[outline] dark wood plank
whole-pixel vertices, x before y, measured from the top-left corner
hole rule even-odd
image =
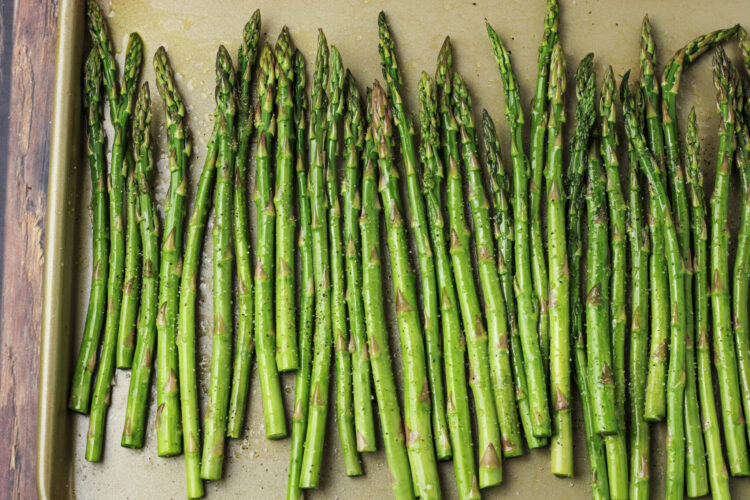
[[[0,106],[4,122],[0,122],[0,139],[7,149],[0,151],[4,166],[0,172],[0,383],[0,441],[6,449],[0,454],[0,491],[12,498],[35,498],[35,455],[38,355],[40,329],[42,272],[50,127],[56,34],[57,1],[39,0],[25,0],[21,2],[12,2],[2,2],[3,45],[1,95],[11,97]]]

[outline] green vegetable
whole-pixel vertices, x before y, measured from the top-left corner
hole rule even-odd
[[[276,213],[275,276],[275,328],[277,333],[276,344],[276,364],[279,371],[297,370],[298,364],[297,329],[295,319],[295,271],[294,249],[295,237],[295,220],[292,201],[294,158],[293,148],[294,140],[294,113],[293,90],[294,80],[292,63],[293,49],[288,29],[285,25],[278,38],[275,46],[277,87],[276,100],[276,119],[277,135],[276,148],[275,191],[273,201]]]
[[[235,80],[238,82],[236,100],[237,105],[236,120],[237,147],[235,157],[235,168],[233,198],[233,227],[237,277],[237,328],[227,423],[227,437],[238,438],[242,436],[247,402],[253,345],[253,282],[247,200],[248,159],[253,126],[253,111],[251,103],[251,85],[260,31],[260,11],[256,10],[244,28],[242,44],[238,52],[238,62]]]
[[[371,374],[365,327],[364,310],[362,295],[362,264],[360,231],[358,224],[362,204],[360,191],[362,174],[360,162],[365,134],[359,93],[353,75],[347,70],[345,82],[346,113],[344,123],[345,177],[341,187],[341,192],[344,204],[344,237],[346,248],[346,299],[349,315],[350,338],[348,347],[351,352],[355,427],[357,439],[357,451],[362,452],[376,451],[371,384],[370,380]]]
[[[511,130],[514,194],[513,198],[515,246],[516,278],[516,291],[521,338],[530,399],[533,434],[538,437],[551,437],[551,422],[549,412],[544,363],[538,339],[539,310],[535,302],[531,274],[528,197],[529,163],[523,148],[522,129],[524,121],[520,100],[520,90],[511,66],[509,55],[500,38],[493,28],[487,23],[487,29],[503,84],[506,99],[505,111]]]
[[[201,479],[218,480],[222,477],[231,373],[231,357],[233,324],[232,311],[232,283],[234,267],[234,249],[232,225],[232,215],[236,135],[234,121],[237,109],[234,81],[234,70],[230,55],[222,44],[217,52],[216,69],[216,117],[218,125],[217,136],[217,177],[214,196],[213,255],[213,323],[209,385],[208,389],[209,395],[204,428],[205,438],[200,475]]]
[[[552,49],[549,84],[547,89],[550,108],[548,123],[547,162],[545,171],[547,203],[547,233],[549,280],[550,376],[550,390],[552,394],[552,424],[553,428],[550,450],[551,472],[557,476],[572,477],[574,473],[573,452],[573,431],[571,409],[570,358],[570,278],[566,240],[565,199],[563,180],[563,127],[566,121],[564,105],[566,87],[565,62],[561,44],[558,40]]]
[[[445,222],[442,211],[442,195],[441,186],[444,175],[443,164],[439,156],[440,145],[437,88],[434,81],[424,72],[419,83],[421,138],[420,156],[424,167],[422,182],[436,267],[437,283],[441,293],[440,309],[444,351],[447,407],[446,412],[449,427],[454,458],[454,470],[459,498],[466,499],[480,499],[473,448],[471,422],[465,368],[465,341],[461,327],[458,304],[446,236]]]
[[[416,244],[424,334],[426,342],[426,357],[431,407],[432,430],[437,458],[441,460],[449,458],[452,454],[446,421],[445,392],[442,375],[442,351],[440,337],[440,325],[438,311],[438,295],[436,283],[433,251],[431,247],[422,191],[418,171],[417,152],[414,143],[414,129],[410,117],[407,113],[402,98],[402,79],[395,53],[394,43],[384,14],[381,10],[378,21],[379,27],[379,50],[381,58],[383,75],[393,108],[395,123],[399,133],[402,158],[407,190],[407,195],[410,217],[409,224]],[[422,440],[429,436],[421,430],[418,430]],[[420,447],[427,447],[425,443],[420,443]]]
[[[396,313],[402,353],[404,405],[404,428],[415,490],[420,498],[440,498],[441,494],[430,424],[430,395],[422,332],[417,305],[416,276],[409,258],[409,250],[403,213],[403,204],[400,196],[398,183],[399,171],[393,164],[392,149],[393,124],[387,99],[382,87],[376,81],[372,93],[373,123],[374,138],[378,148],[380,177],[379,189],[385,213],[387,240],[391,265],[393,295],[396,301]]]
[[[446,197],[450,234],[449,249],[468,352],[470,373],[469,382],[474,400],[477,423],[477,442],[479,458],[479,489],[499,484],[502,480],[501,442],[490,373],[487,332],[483,323],[471,262],[468,226],[465,219],[463,191],[459,167],[458,126],[449,100],[453,90],[454,75],[452,65],[450,44],[447,39],[438,58],[437,78],[439,110],[442,122],[442,139],[445,162],[447,166]]]
[[[305,59],[297,48],[294,53],[294,99],[296,134],[296,160],[295,164],[300,233],[297,245],[300,257],[300,288],[298,297],[299,311],[299,357],[298,370],[295,376],[294,409],[292,417],[291,446],[286,499],[297,500],[303,495],[299,483],[307,424],[312,358],[313,325],[315,306],[315,290],[311,233],[311,212],[308,185],[306,147],[307,133],[307,111]]]
[[[266,437],[270,439],[279,439],[286,436],[286,426],[280,382],[275,359],[276,351],[275,341],[276,335],[274,320],[274,289],[272,280],[274,275],[275,210],[272,199],[273,189],[271,167],[271,155],[276,119],[274,111],[276,76],[275,59],[271,48],[267,44],[262,47],[259,62],[258,89],[258,105],[256,109],[255,124],[258,134],[258,147],[256,155],[256,176],[254,196],[257,217],[256,248],[254,312],[255,316],[255,345],[263,408],[265,431]]]
[[[731,498],[728,473],[722,450],[721,434],[715,401],[709,340],[709,324],[708,255],[707,248],[708,232],[705,219],[705,206],[702,174],[699,161],[700,156],[696,116],[694,108],[690,112],[686,137],[686,171],[691,203],[691,213],[694,255],[695,329],[697,340],[698,394],[700,398],[701,418],[707,456],[708,475],[712,497],[721,500]]]
[[[638,126],[634,110],[633,96],[627,87],[627,74],[623,79],[621,90],[627,136],[633,145],[641,166],[648,179],[651,191],[658,204],[658,217],[664,222],[666,255],[669,270],[670,294],[672,300],[670,354],[667,401],[667,423],[669,439],[667,441],[667,474],[666,499],[682,498],[683,494],[685,472],[684,427],[685,354],[685,290],[683,278],[684,266],[681,256],[679,242],[672,218],[669,202],[664,184],[659,177],[654,158],[646,146],[645,138]]]
[[[506,310],[495,259],[494,237],[491,227],[489,214],[490,204],[486,195],[479,163],[476,142],[471,100],[464,82],[459,75],[455,73],[453,89],[454,111],[460,131],[464,169],[469,191],[468,197],[473,225],[475,242],[477,249],[478,268],[487,324],[490,360],[490,367],[495,404],[502,437],[503,454],[507,457],[523,455],[523,444],[515,402],[513,382],[509,356],[509,342]]]
[[[300,488],[313,488],[318,486],[327,419],[332,340],[331,319],[331,289],[328,238],[328,207],[325,182],[325,145],[327,125],[326,118],[327,107],[325,89],[327,85],[329,51],[325,35],[320,31],[318,38],[318,45],[312,92],[312,109],[309,138],[310,167],[308,180],[311,203],[311,224],[315,290],[315,312],[314,351],[306,436],[299,482]]]
[[[402,424],[401,416],[389,349],[389,335],[384,311],[380,233],[380,213],[382,209],[378,195],[378,182],[376,176],[377,148],[373,134],[371,104],[368,105],[369,124],[365,141],[364,171],[362,177],[362,213],[359,221],[361,230],[363,254],[362,265],[362,293],[363,305],[373,378],[386,457],[389,465],[392,481],[392,491],[397,500],[414,498],[413,483]]]
[[[112,379],[115,372],[117,340],[123,281],[123,260],[125,252],[124,244],[134,245],[134,242],[125,242],[122,228],[123,191],[122,178],[129,177],[128,184],[133,185],[132,173],[134,165],[132,153],[128,148],[125,140],[130,122],[130,116],[134,106],[142,59],[142,42],[140,36],[134,33],[130,35],[126,54],[125,69],[121,94],[119,98],[113,97],[117,94],[109,89],[117,84],[111,78],[116,70],[114,66],[109,67],[105,60],[105,54],[109,54],[111,47],[103,20],[98,32],[106,42],[100,42],[100,56],[103,64],[105,85],[110,93],[110,110],[114,101],[117,115],[112,121],[116,123],[110,177],[110,223],[112,242],[110,249],[108,288],[108,307],[98,369],[92,397],[85,457],[87,461],[97,462],[101,461],[107,412],[111,402]],[[116,151],[124,156],[124,161],[114,158]],[[79,379],[74,376],[74,387],[84,387],[75,384],[76,380],[82,383],[86,377]],[[85,369],[92,368],[96,353],[94,350],[91,366]],[[108,46],[106,51],[101,49],[104,45]]]
[[[90,384],[90,379],[96,364],[96,351],[98,347],[100,334],[104,325],[107,304],[108,257],[110,237],[107,201],[107,170],[105,147],[106,137],[103,126],[102,105],[102,68],[101,59],[96,48],[92,48],[86,60],[84,72],[84,105],[87,133],[87,146],[92,186],[92,272],[89,302],[83,336],[76,368],[69,406],[73,410],[84,413],[88,412]]]
[[[153,61],[158,89],[164,105],[168,132],[170,184],[164,211],[165,215],[160,268],[159,313],[157,320],[157,447],[159,456],[174,456],[182,451],[182,435],[179,401],[178,355],[176,345],[179,289],[182,267],[183,230],[185,214],[185,200],[188,180],[187,169],[191,146],[185,124],[185,106],[174,79],[174,73],[169,63],[165,48],[159,47]]]

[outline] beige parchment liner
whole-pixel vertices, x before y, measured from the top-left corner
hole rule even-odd
[[[157,171],[155,195],[161,211],[168,186],[166,144],[161,103],[154,86],[151,58],[158,45],[166,46],[185,100],[194,144],[190,176],[193,189],[202,167],[214,106],[214,60],[219,43],[236,56],[243,26],[255,8],[261,8],[264,38],[271,44],[285,23],[289,26],[294,43],[303,51],[312,72],[318,28],[323,28],[330,44],[336,45],[362,89],[376,78],[382,80],[377,45],[377,13],[384,9],[393,31],[405,83],[404,93],[409,111],[416,117],[416,88],[421,70],[434,73],[436,56],[446,34],[452,37],[456,69],[464,76],[473,96],[476,116],[485,106],[495,119],[508,166],[508,126],[503,113],[503,92],[484,27],[485,17],[496,28],[512,52],[512,62],[522,88],[523,103],[531,101],[545,6],[544,0],[502,2],[451,0],[425,2],[364,0],[353,2],[195,0],[179,1],[99,1],[106,16],[120,64],[129,31],[139,31],[145,43],[144,78],[152,84]],[[58,255],[48,245],[46,258],[73,265],[58,277],[61,308],[48,334],[57,338],[61,349],[52,353],[59,377],[40,389],[56,402],[49,420],[40,421],[40,438],[51,442],[40,446],[44,478],[39,481],[41,496],[89,498],[181,498],[185,497],[183,458],[162,459],[155,456],[154,403],[151,399],[146,447],[136,452],[119,446],[130,374],[127,370],[116,373],[108,418],[104,461],[94,465],[83,460],[88,419],[58,406],[67,398],[71,358],[77,351],[86,311],[90,276],[90,189],[87,165],[73,145],[69,171],[56,173],[70,185],[62,195],[69,210],[52,215],[56,241],[67,241]],[[560,31],[568,67],[568,134],[574,125],[572,76],[579,60],[589,51],[596,52],[595,66],[600,78],[611,63],[618,78],[629,68],[638,72],[638,45],[641,19],[648,12],[654,29],[660,67],[675,50],[697,35],[737,23],[750,24],[750,8],[746,2],[714,1],[560,1]],[[207,483],[206,492],[209,498],[281,498],[286,488],[289,440],[267,441],[264,436],[257,378],[253,376],[244,439],[228,441],[224,480]],[[575,478],[561,480],[550,475],[547,448],[504,462],[504,484],[483,492],[487,498],[505,497],[570,499],[591,497],[581,414],[575,401]],[[359,478],[345,477],[334,419],[331,412],[320,489],[309,493],[310,498],[390,498],[389,472],[380,441],[378,453],[362,455],[366,476]],[[695,104],[700,128],[703,167],[707,174],[707,194],[712,190],[718,126],[709,53],[693,66],[682,80],[679,104],[683,125],[690,106]],[[205,239],[199,299],[198,332],[201,393],[205,391],[210,353],[211,299],[211,237]],[[85,25],[82,1],[62,1],[61,22],[77,28],[61,31],[59,61],[74,65],[66,70],[80,75],[81,30]],[[652,442],[652,490],[654,498],[663,497],[664,452],[664,425],[656,425]],[[80,79],[76,77],[66,99],[70,141],[81,141],[79,107]],[[451,461],[440,466],[445,498],[456,498]],[[289,416],[295,376],[285,373],[283,383]],[[732,486],[737,498],[750,494],[748,479],[733,479]],[[398,361],[397,331],[393,326],[391,345]],[[733,228],[737,228],[739,210],[732,210]],[[738,188],[733,189],[733,206],[739,199]],[[729,54],[736,59],[735,47],[728,47]],[[50,185],[50,193],[63,186]]]

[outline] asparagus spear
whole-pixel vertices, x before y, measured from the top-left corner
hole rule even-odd
[[[686,381],[685,412],[687,448],[687,494],[692,497],[705,495],[708,491],[704,444],[701,437],[700,422],[695,374],[695,361],[693,331],[692,288],[692,259],[690,247],[689,214],[684,171],[680,161],[680,144],[677,125],[676,101],[681,74],[686,66],[711,47],[736,31],[736,27],[728,30],[721,30],[695,40],[686,45],[683,51],[679,51],[666,65],[662,80],[664,125],[664,138],[671,198],[675,207],[676,227],[687,272],[685,277],[686,293],[687,348],[686,353],[687,375]],[[747,368],[750,373],[750,359]]]
[[[236,102],[237,106],[236,127],[238,145],[236,150],[233,201],[233,227],[237,274],[237,329],[229,406],[227,421],[227,437],[238,438],[242,436],[244,419],[246,411],[252,352],[254,343],[252,330],[253,312],[253,279],[247,204],[247,192],[248,158],[253,125],[253,112],[251,102],[251,85],[253,69],[256,56],[261,22],[260,11],[256,10],[244,28],[242,44],[238,52],[236,81],[238,82]]]
[[[586,271],[586,313],[588,376],[589,385],[592,389],[592,399],[595,421],[606,422],[612,419],[614,432],[604,436],[610,497],[615,498],[627,497],[627,459],[623,439],[615,439],[619,428],[616,417],[616,402],[614,376],[612,369],[612,355],[609,317],[611,264],[609,260],[608,213],[605,196],[606,180],[602,167],[599,149],[598,138],[594,136],[589,147],[588,166],[588,183],[586,197],[587,206],[588,244]]]
[[[132,367],[136,339],[136,318],[139,309],[141,280],[141,238],[137,212],[138,198],[138,187],[135,175],[132,171],[126,182],[125,193],[126,201],[125,205],[126,217],[126,243],[125,266],[120,319],[117,338],[116,366],[125,369]]]
[[[479,487],[483,488],[499,484],[502,480],[502,466],[500,461],[501,443],[495,403],[492,392],[488,354],[488,340],[477,295],[469,250],[469,233],[465,218],[463,192],[459,168],[458,126],[449,100],[453,90],[453,76],[450,43],[447,38],[439,55],[436,80],[438,87],[439,110],[442,123],[442,138],[445,162],[447,166],[446,201],[448,212],[450,236],[449,249],[460,309],[466,336],[470,373],[469,382],[474,400],[477,423],[477,441],[479,457]]]
[[[441,184],[444,177],[443,164],[438,155],[440,145],[437,100],[437,88],[434,81],[424,72],[419,83],[420,116],[422,141],[420,155],[424,169],[422,181],[432,244],[435,254],[437,281],[441,296],[440,310],[445,364],[447,407],[446,411],[454,459],[454,470],[459,498],[466,499],[480,499],[478,487],[473,448],[471,424],[465,369],[465,341],[462,333],[455,287],[445,233],[445,222],[443,217]]]
[[[357,449],[354,420],[352,381],[352,363],[349,348],[349,333],[347,327],[345,305],[346,286],[345,281],[345,270],[342,257],[344,250],[341,228],[341,219],[342,211],[339,197],[338,172],[339,148],[339,124],[344,108],[343,94],[344,90],[344,75],[341,57],[338,50],[333,45],[330,50],[329,87],[329,101],[327,114],[326,175],[331,273],[332,285],[332,325],[334,336],[336,375],[336,410],[339,435],[347,476],[363,475],[363,471]]]
[[[132,33],[129,39],[126,56],[123,92],[119,99],[118,123],[116,127],[113,150],[123,150],[125,157],[118,170],[114,170],[116,163],[111,162],[110,184],[110,225],[113,237],[110,253],[108,291],[109,302],[99,364],[92,399],[86,450],[86,460],[96,462],[101,460],[107,411],[111,401],[112,378],[115,372],[120,299],[122,295],[123,272],[122,263],[123,252],[122,213],[123,193],[122,178],[116,181],[117,177],[132,176],[133,164],[132,151],[127,150],[125,141],[129,124],[129,118],[134,106],[135,94],[137,89],[142,57],[142,42],[139,35]],[[105,78],[105,85],[109,87],[106,64],[104,64]],[[132,186],[133,180],[129,178],[128,183]]]
[[[84,104],[87,132],[87,146],[92,186],[92,273],[89,303],[83,337],[70,402],[70,408],[84,413],[88,411],[89,399],[88,394],[91,374],[96,365],[96,352],[105,318],[107,303],[108,256],[110,237],[109,224],[107,220],[107,181],[105,144],[106,138],[103,126],[102,105],[102,65],[98,50],[93,47],[86,60],[84,72]],[[81,366],[82,361],[91,364]],[[83,381],[86,376],[89,381]]]
[[[173,70],[169,64],[165,48],[159,47],[153,61],[159,93],[164,105],[168,131],[170,184],[165,207],[165,223],[160,260],[159,314],[157,318],[157,446],[159,456],[171,456],[180,453],[182,444],[178,386],[178,358],[176,347],[178,296],[182,264],[181,257],[187,183],[187,163],[192,149],[185,124],[185,110],[182,98],[176,87]]]
[[[574,350],[573,354],[575,374],[583,411],[588,459],[590,468],[593,496],[598,499],[609,498],[609,487],[603,437],[595,430],[593,406],[587,375],[588,369],[583,321],[584,312],[581,292],[582,223],[584,198],[581,193],[587,164],[587,149],[596,111],[594,102],[595,96],[595,74],[592,69],[593,54],[588,54],[579,64],[575,77],[577,103],[576,108],[576,129],[570,143],[570,163],[566,177],[567,219],[566,227],[570,274],[570,298],[571,332],[573,336]]]
[[[611,498],[628,498],[628,464],[625,419],[626,382],[625,365],[626,291],[626,206],[622,192],[617,155],[617,140],[615,128],[616,114],[614,102],[616,94],[616,88],[613,70],[610,65],[605,73],[599,109],[601,130],[600,150],[605,169],[607,203],[609,210],[611,257],[610,293],[609,310],[612,362],[612,369],[614,373],[616,433],[605,438],[605,444],[613,461],[609,465]]]
[[[371,386],[370,381],[371,373],[365,328],[364,307],[362,300],[362,264],[360,234],[358,219],[361,208],[361,170],[360,161],[364,139],[364,121],[361,110],[360,97],[353,75],[347,70],[345,81],[346,111],[344,125],[345,164],[346,168],[345,178],[341,188],[344,205],[344,236],[346,247],[346,299],[349,315],[350,342],[348,347],[351,352],[352,362],[352,386],[354,402],[354,415],[357,440],[357,452],[368,452],[376,449]]]
[[[737,26],[738,44],[745,68],[746,73],[750,75],[750,36],[746,30],[741,26]],[[745,114],[750,113],[750,109],[745,104]],[[745,96],[746,100],[749,97],[746,91]]]
[[[647,421],[662,421],[666,413],[666,379],[668,355],[669,297],[668,291],[664,241],[664,228],[657,215],[657,201],[650,198],[648,217],[648,223],[652,248],[649,265],[651,300],[650,348],[644,412]],[[662,182],[666,182],[664,167],[664,140],[662,126],[662,110],[660,88],[655,72],[655,47],[649,19],[645,16],[642,25],[640,46],[641,86],[646,108],[645,122],[649,148],[655,158],[657,170]]]
[[[256,259],[254,275],[255,287],[254,305],[255,323],[255,345],[263,406],[265,433],[268,439],[278,439],[286,436],[286,427],[280,383],[275,357],[276,352],[273,299],[274,251],[275,211],[272,200],[271,153],[276,126],[276,118],[274,114],[274,98],[276,79],[276,69],[272,50],[269,45],[264,45],[260,52],[258,84],[258,101],[255,117],[255,124],[258,134],[258,149],[256,155],[256,175],[254,195],[257,218],[257,230]]]
[[[301,488],[317,487],[321,465],[321,459],[328,409],[332,335],[331,328],[331,288],[328,243],[328,207],[325,186],[325,182],[326,100],[325,89],[327,85],[329,51],[325,35],[320,31],[318,38],[318,45],[312,92],[312,110],[309,137],[310,168],[308,181],[311,204],[311,224],[315,290],[315,320],[314,349],[307,429],[299,482]]]
[[[216,121],[206,153],[203,169],[199,179],[192,215],[189,219],[181,280],[177,346],[179,362],[179,372],[180,394],[187,489],[188,498],[199,498],[203,496],[203,484],[200,476],[201,460],[201,443],[199,419],[200,405],[198,398],[196,357],[195,308],[199,267],[205,228],[211,206],[211,201],[216,173],[216,162],[218,154],[218,120]]]
[[[379,199],[376,172],[378,154],[373,134],[372,115],[370,111],[366,139],[364,163],[365,165],[362,178],[362,213],[359,221],[361,230],[363,254],[362,265],[362,298],[374,385],[379,411],[379,415],[385,451],[391,474],[394,497],[399,500],[414,498],[413,483],[402,424],[401,416],[389,349],[389,341],[384,310],[380,234],[380,213],[382,209]],[[369,110],[373,107],[368,105]]]
[[[151,101],[148,83],[143,84],[136,105],[132,131],[132,147],[135,164],[134,178],[137,183],[136,193],[137,197],[135,214],[140,231],[140,238],[143,242],[143,284],[138,324],[138,333],[130,381],[121,446],[133,448],[143,447],[147,415],[147,407],[153,361],[153,352],[156,339],[156,319],[158,312],[159,234],[159,222],[152,196],[151,179],[153,164],[150,129],[151,117]]]
[[[714,362],[718,377],[727,456],[732,475],[746,475],[750,472],[739,383],[735,342],[731,332],[731,307],[729,293],[728,249],[730,236],[727,226],[730,172],[736,146],[735,129],[735,116],[732,104],[736,88],[730,65],[722,49],[718,48],[714,56],[714,83],[717,89],[718,108],[720,113],[719,146],[716,168],[716,181],[710,203],[711,213],[711,236],[710,253],[711,299],[714,339]]]
[[[538,437],[550,437],[551,430],[544,364],[539,345],[537,328],[539,319],[539,310],[534,301],[531,274],[529,224],[527,188],[529,173],[528,160],[524,151],[522,137],[523,113],[520,102],[520,90],[511,66],[509,55],[500,38],[488,22],[486,26],[501,76],[505,93],[505,113],[511,129],[511,152],[514,176],[514,228],[515,234],[516,290],[521,338],[530,398],[533,434]]]
[[[296,133],[296,160],[295,164],[299,221],[299,236],[297,245],[300,257],[300,289],[298,298],[299,310],[299,357],[298,370],[295,376],[294,411],[292,417],[291,445],[290,460],[287,485],[287,500],[299,500],[303,494],[299,484],[307,422],[312,357],[313,317],[315,306],[315,287],[313,269],[313,259],[311,235],[311,219],[310,196],[308,191],[306,146],[307,134],[307,101],[305,91],[306,84],[305,59],[297,48],[294,53],[294,101]]]
[[[434,259],[429,237],[423,197],[419,178],[417,154],[414,144],[414,129],[410,117],[407,113],[402,98],[402,78],[398,65],[393,40],[383,12],[379,13],[379,50],[381,58],[383,75],[394,110],[395,124],[398,129],[406,183],[410,218],[409,224],[416,244],[419,272],[419,281],[421,296],[423,325],[426,342],[427,366],[429,381],[428,389],[431,402],[432,433],[428,434],[423,429],[416,429],[422,439],[434,438],[437,458],[441,460],[449,458],[452,454],[446,421],[445,392],[442,376],[442,352],[440,338],[440,326],[438,316],[438,297],[436,285]],[[418,493],[422,493],[418,487]]]
[[[547,94],[550,69],[550,60],[553,48],[558,41],[558,9],[557,0],[548,0],[544,32],[539,48],[535,93],[531,106],[531,137],[529,151],[529,162],[531,174],[528,185],[532,275],[535,297],[539,311],[538,331],[542,357],[545,363],[545,369],[548,369],[550,358],[550,331],[548,307],[549,285],[542,235],[541,197],[542,187],[542,177],[544,169],[545,135],[549,113],[547,109]]]
[[[495,250],[489,215],[490,204],[485,192],[477,151],[471,99],[465,84],[457,72],[454,76],[453,95],[454,111],[460,131],[465,174],[469,190],[468,200],[473,224],[478,263],[478,268],[487,321],[491,377],[502,438],[503,453],[506,458],[523,455],[523,444],[515,402],[513,380],[510,366],[507,316],[495,259]]]
[[[607,473],[604,439],[594,428],[594,418],[589,383],[587,375],[587,361],[586,348],[583,328],[574,330],[574,362],[576,381],[581,401],[585,429],[587,452],[590,470],[592,490],[592,495],[595,500],[603,500],[611,498]],[[572,323],[583,324],[583,319],[579,317],[583,311],[572,309]],[[579,289],[575,287],[575,294],[580,294]],[[577,229],[569,226],[568,229]]]
[[[664,184],[659,177],[654,158],[647,148],[643,134],[639,129],[633,106],[633,97],[627,85],[627,73],[620,88],[627,135],[632,142],[642,168],[647,176],[650,188],[658,204],[658,216],[664,222],[666,256],[669,269],[670,295],[672,299],[670,355],[668,379],[667,412],[668,437],[667,444],[667,475],[666,498],[682,498],[683,493],[685,472],[684,429],[685,349],[685,289],[683,280],[684,264],[681,258],[679,242],[673,222],[669,202]]]
[[[570,362],[570,280],[566,240],[564,191],[562,166],[563,162],[563,127],[566,120],[564,105],[566,86],[564,54],[560,42],[556,41],[552,50],[548,90],[549,107],[547,153],[547,162],[545,170],[547,202],[547,231],[549,278],[550,376],[550,390],[552,394],[552,421],[553,429],[550,450],[551,472],[557,476],[572,477],[574,472],[573,455],[573,433],[571,409]]]
[[[217,53],[216,69],[217,85],[216,91],[217,145],[217,178],[214,197],[213,254],[213,320],[212,345],[209,385],[209,401],[207,406],[205,424],[205,442],[201,464],[201,478],[216,480],[221,478],[223,467],[225,441],[231,372],[232,310],[232,282],[234,262],[234,253],[232,225],[232,213],[236,135],[234,121],[237,109],[234,81],[234,70],[230,55],[222,44]]]
[[[512,369],[514,379],[516,400],[521,421],[528,447],[532,449],[546,445],[548,438],[538,438],[533,435],[527,382],[524,369],[523,355],[519,333],[513,280],[514,272],[513,239],[514,241],[513,224],[508,199],[508,183],[500,155],[500,148],[494,124],[488,112],[483,109],[483,137],[493,193],[494,211],[494,228],[498,251],[498,271],[505,301],[510,333]]]
[[[736,343],[739,381],[742,392],[742,400],[744,415],[750,415],[750,323],[747,306],[749,295],[750,275],[750,196],[750,136],[746,114],[744,94],[748,90],[744,85],[747,79],[738,81],[734,105],[736,123],[735,127],[737,143],[735,154],[735,159],[740,175],[742,190],[744,194],[743,204],[734,269],[732,296],[732,305],[734,324],[734,336]],[[742,29],[739,39],[747,41],[747,33]]]
[[[398,187],[399,172],[393,163],[392,152],[393,121],[384,91],[376,80],[372,93],[373,127],[379,155],[380,184],[379,188],[385,212],[388,245],[393,279],[393,294],[396,299],[396,312],[402,352],[405,418],[404,428],[415,490],[421,498],[440,498],[441,494],[429,419],[429,400],[430,396],[421,327],[418,314],[414,270],[409,261],[409,252],[403,216],[403,206]],[[499,464],[499,459],[495,454],[494,461]]]
[[[722,451],[721,435],[715,402],[709,342],[709,324],[708,260],[707,245],[708,233],[705,220],[705,206],[702,174],[699,162],[700,155],[696,115],[693,107],[689,115],[686,139],[686,171],[691,203],[690,207],[692,223],[694,268],[695,312],[694,317],[697,340],[698,393],[700,397],[701,418],[708,465],[708,475],[712,497],[718,500],[730,499],[729,480],[726,465]]]
[[[103,83],[110,103],[110,115],[114,130],[108,187],[109,191],[109,209],[110,241],[107,281],[107,306],[104,329],[104,339],[111,338],[116,345],[118,331],[124,274],[125,240],[123,229],[123,194],[127,168],[124,162],[126,151],[127,128],[135,100],[142,58],[142,42],[138,33],[132,33],[129,38],[121,90],[118,82],[117,67],[106,23],[96,2],[89,0],[87,7],[90,34],[101,61]],[[90,329],[85,330],[74,373],[69,404],[69,408],[80,413],[88,413],[91,401],[91,388],[101,336],[101,328],[95,329],[95,322],[91,322]]]
[[[276,355],[276,363],[279,371],[297,370],[298,366],[298,353],[295,318],[294,284],[294,243],[295,223],[292,203],[293,147],[294,140],[293,107],[293,69],[292,64],[293,48],[288,29],[285,25],[277,39],[275,48],[277,81],[276,106],[277,114],[277,131],[274,205],[276,214],[275,295],[275,327],[277,332]]]
[[[649,294],[648,268],[650,244],[643,217],[638,162],[632,142],[628,140],[628,152],[630,187],[628,201],[628,230],[631,258],[631,303],[629,383],[630,407],[630,496],[635,500],[641,499],[645,500],[649,498],[650,472],[650,434],[649,425],[644,416],[646,380],[648,368],[648,344]],[[643,121],[644,115],[645,100],[642,87],[637,87],[635,98],[635,107],[638,119]]]

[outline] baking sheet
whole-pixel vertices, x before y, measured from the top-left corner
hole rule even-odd
[[[502,146],[508,151],[508,128],[504,117],[502,88],[483,25],[486,17],[509,45],[525,103],[531,101],[545,2],[515,0],[502,2],[450,0],[428,2],[388,1],[292,1],[184,0],[180,2],[132,0],[100,1],[121,64],[128,32],[136,29],[144,39],[144,78],[153,83],[152,56],[158,45],[166,46],[186,103],[194,145],[190,177],[193,188],[197,182],[212,124],[215,52],[222,43],[235,55],[243,27],[255,8],[261,8],[263,32],[271,44],[285,22],[289,26],[294,43],[305,53],[310,74],[314,61],[317,28],[323,28],[330,44],[336,45],[362,88],[381,76],[377,48],[377,13],[385,9],[396,41],[408,109],[416,115],[416,90],[420,71],[434,72],[436,56],[446,34],[453,38],[455,67],[465,78],[474,98],[476,115],[485,106],[496,120]],[[91,464],[83,460],[88,419],[65,409],[73,356],[77,351],[85,318],[91,268],[90,243],[91,228],[89,175],[81,144],[80,109],[80,73],[85,28],[83,0],[61,0],[59,7],[59,31],[47,225],[38,456],[38,485],[41,498],[184,498],[184,465],[181,458],[156,458],[153,398],[145,449],[133,451],[119,446],[130,372],[117,371],[109,415],[103,463]],[[640,24],[645,12],[650,16],[657,44],[659,67],[679,47],[697,35],[739,22],[750,25],[750,9],[741,2],[691,2],[689,8],[677,0],[657,2],[581,1],[561,1],[561,36],[567,57],[570,97],[572,93],[572,75],[578,62],[588,51],[596,52],[595,66],[600,78],[609,63],[618,77],[630,67],[637,71]],[[224,481],[207,483],[206,494],[213,498],[279,498],[285,493],[289,440],[269,441],[264,438],[257,378],[252,379],[245,438],[229,441]],[[561,480],[550,475],[547,448],[504,462],[504,484],[484,491],[486,498],[513,495],[523,498],[585,498],[591,496],[580,413],[575,410],[576,478]],[[381,444],[378,453],[362,455],[366,476],[352,479],[345,477],[334,421],[330,418],[320,490],[309,493],[311,498],[390,498],[389,474]],[[715,160],[717,119],[708,54],[695,64],[682,80],[680,110],[683,125],[690,105],[696,105],[701,133],[704,171],[710,171]],[[211,300],[210,266],[211,238],[206,238],[198,308],[201,389],[205,389],[210,348]],[[157,166],[155,197],[162,206],[167,189],[167,152],[161,102],[152,88]],[[658,426],[653,439],[652,490],[657,499],[663,490],[663,426]],[[440,464],[445,498],[455,498],[452,462]],[[288,415],[293,395],[294,375],[282,376]],[[750,479],[733,479],[732,486],[737,498],[750,493]],[[568,130],[573,126],[573,97],[568,98]],[[714,176],[708,173],[706,187],[710,193]],[[392,352],[399,353],[397,340],[392,338]],[[727,52],[736,57],[733,46]]]

